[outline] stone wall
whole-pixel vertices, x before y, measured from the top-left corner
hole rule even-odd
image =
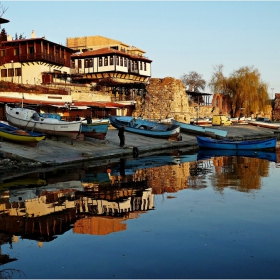
[[[274,106],[273,111],[273,120],[276,121],[280,121],[280,94],[275,94]]]
[[[147,92],[148,92],[145,96],[136,98],[136,103],[135,110],[133,116],[159,120],[172,117],[180,121],[185,121],[189,122],[189,113],[188,115],[189,107],[188,97],[185,91],[185,87],[180,80],[171,77],[167,77],[162,79],[156,78],[150,79],[150,83],[147,87]]]

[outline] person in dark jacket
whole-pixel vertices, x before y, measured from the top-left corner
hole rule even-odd
[[[120,141],[120,147],[123,147],[125,144],[125,137],[124,133],[125,129],[125,126],[122,126],[119,130],[118,134]]]

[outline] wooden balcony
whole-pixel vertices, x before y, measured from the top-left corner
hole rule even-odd
[[[62,58],[55,55],[48,54],[42,53],[29,53],[31,54],[27,54],[21,55],[19,57],[19,61],[22,62],[33,62],[38,61],[55,64],[60,66],[64,66],[65,64],[65,59]]]
[[[137,69],[132,69],[132,67],[128,67],[128,73],[139,74],[139,70]]]

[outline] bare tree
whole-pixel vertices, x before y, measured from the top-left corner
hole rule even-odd
[[[200,92],[200,90],[204,90],[206,85],[206,81],[201,77],[203,76],[199,74],[195,71],[191,71],[187,74],[184,74],[179,78],[189,91],[198,92]]]
[[[5,13],[6,12],[8,8],[5,8],[1,2],[0,3],[0,18],[2,18]],[[0,30],[1,28],[1,23],[0,25]]]
[[[7,7],[6,9],[0,1],[0,18],[2,18],[2,17],[8,9]]]

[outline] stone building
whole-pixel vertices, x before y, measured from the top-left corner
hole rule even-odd
[[[136,97],[135,111],[133,112],[133,116],[153,119],[163,119],[173,117],[178,120],[185,121],[189,122],[189,116],[188,112],[189,108],[188,97],[185,91],[185,87],[180,80],[171,77],[167,77],[162,79],[158,78],[151,78],[148,86],[147,84],[147,92],[145,95]]]

